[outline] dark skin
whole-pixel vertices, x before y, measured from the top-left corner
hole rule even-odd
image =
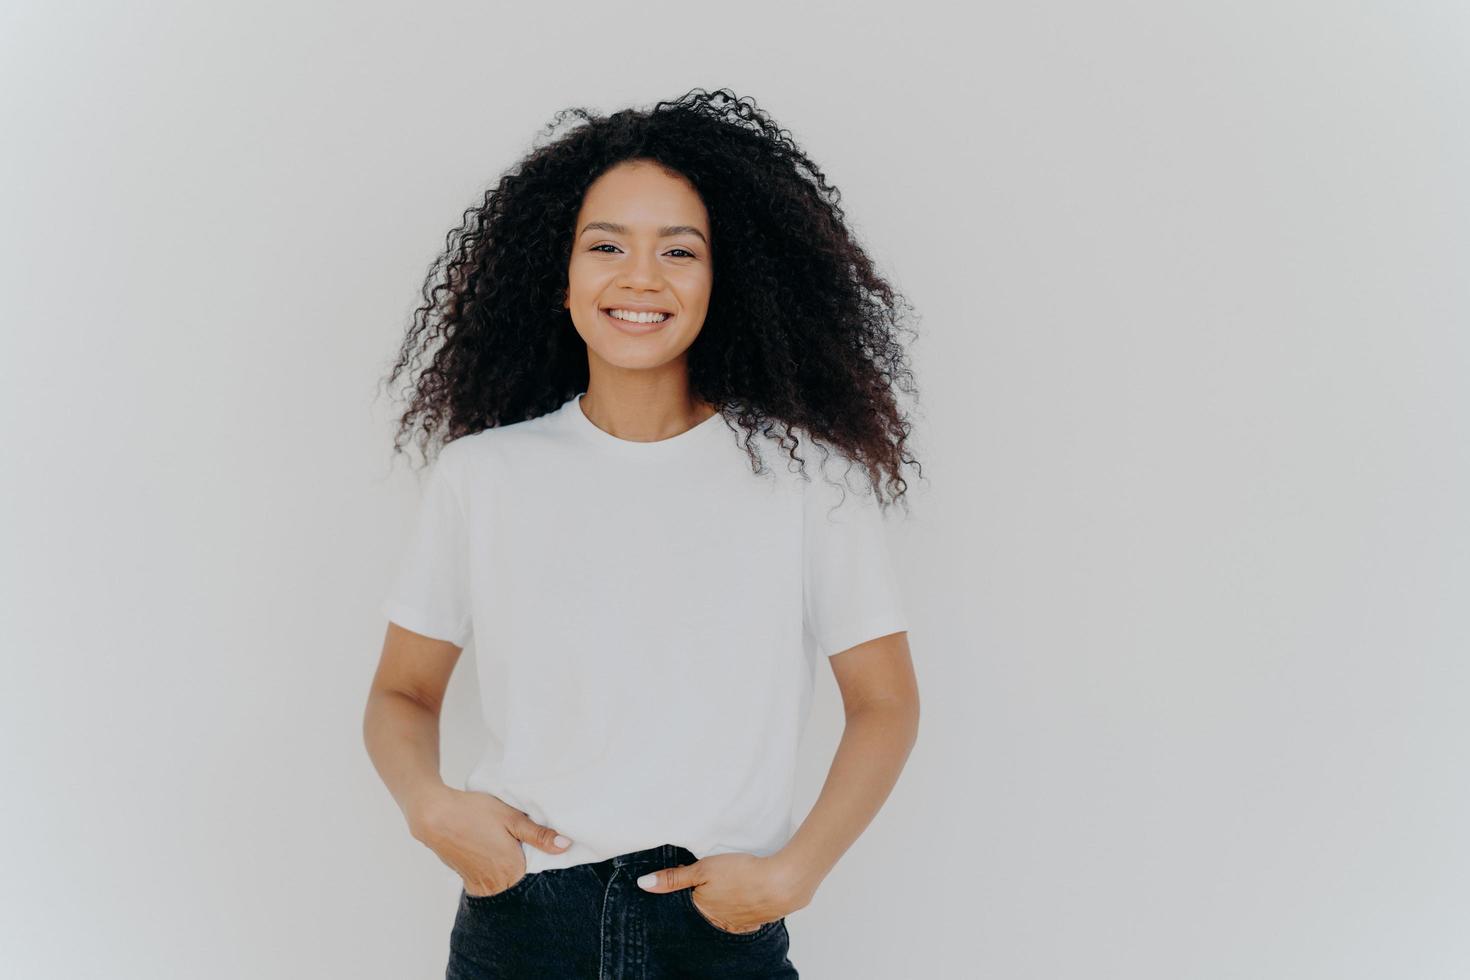
[[[582,404],[589,419],[618,438],[644,442],[672,437],[708,418],[716,410],[690,393],[684,355],[703,324],[714,276],[709,224],[702,201],[687,181],[644,161],[615,166],[590,186],[578,217],[565,304],[588,349],[589,385]],[[873,819],[895,784],[916,739],[919,714],[918,691],[905,631],[864,642],[829,658],[845,709],[845,730],[817,802],[789,842],[775,854],[725,853],[655,872],[645,889],[660,894],[692,887],[694,904],[714,925],[731,932],[747,932],[808,905],[821,881]],[[489,794],[454,790],[440,776],[438,730],[443,697],[462,648],[389,623],[364,715],[364,738],[370,757],[408,822],[410,832],[460,876],[469,895],[488,895],[507,889],[526,874],[521,841],[552,855],[567,849],[555,843],[557,832]],[[654,306],[675,315],[656,329],[626,331],[606,315],[607,307]]]

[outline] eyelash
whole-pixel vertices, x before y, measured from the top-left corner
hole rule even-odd
[[[678,247],[670,251],[681,251],[687,254],[684,256],[677,256],[681,258],[687,257],[691,258],[695,257],[693,253],[688,250],[681,247]],[[617,248],[609,243],[601,243],[591,247],[588,251],[594,251],[604,247]]]

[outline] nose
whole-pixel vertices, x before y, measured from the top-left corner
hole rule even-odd
[[[662,278],[657,263],[656,256],[640,251],[633,253],[623,267],[623,273],[621,277],[621,285],[631,288],[657,289],[661,287]]]

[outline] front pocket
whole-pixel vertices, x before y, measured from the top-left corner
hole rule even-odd
[[[708,919],[693,900],[693,886],[679,891],[687,908],[705,929],[722,938],[735,941],[750,941],[763,938],[778,927],[783,920],[779,919],[764,923],[754,930],[747,932],[731,932],[717,925]]]
[[[467,902],[473,905],[494,902],[502,898],[507,897],[520,891],[528,885],[533,876],[540,872],[530,872],[524,874],[509,886],[497,892],[481,896],[471,895],[462,886],[462,895]]]

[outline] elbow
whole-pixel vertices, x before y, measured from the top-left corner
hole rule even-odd
[[[845,712],[848,722],[860,718],[881,717],[886,724],[909,730],[911,739],[916,738],[920,717],[920,709],[917,694],[908,697],[888,696],[871,699],[854,705]]]

